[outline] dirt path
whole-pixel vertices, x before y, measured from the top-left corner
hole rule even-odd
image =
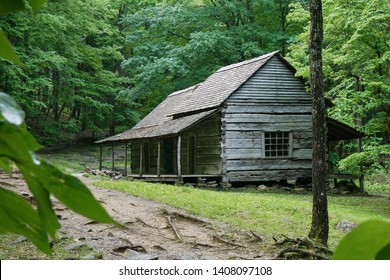
[[[103,253],[103,258],[111,260],[120,259],[248,259],[271,258],[262,254],[260,250],[261,242],[255,234],[234,230],[228,225],[218,221],[191,215],[182,210],[163,204],[136,197],[117,191],[99,188],[92,186],[92,180],[79,176],[114,219],[126,227],[122,229],[110,225],[94,223],[81,216],[74,213],[53,198],[53,206],[62,225],[59,233],[75,238],[81,244],[86,244]],[[20,174],[13,174],[12,179],[6,174],[0,172],[0,182],[14,191],[28,197],[27,188]]]

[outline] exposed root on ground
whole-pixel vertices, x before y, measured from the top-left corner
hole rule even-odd
[[[307,237],[300,239],[302,238],[293,239],[283,235],[284,240],[279,241],[274,237],[276,247],[277,246],[288,246],[282,249],[275,259],[306,259],[329,260],[333,252],[329,249],[323,246],[317,245],[314,241]]]

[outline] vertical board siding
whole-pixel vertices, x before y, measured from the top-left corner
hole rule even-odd
[[[195,175],[220,175],[222,172],[221,144],[221,138],[220,129],[221,125],[220,120],[220,114],[217,113],[202,121],[190,128],[182,132],[183,140],[186,139],[182,144],[182,156],[183,160],[182,165],[184,175],[189,175],[189,165],[188,161],[189,157],[189,148],[188,141],[189,137],[195,136],[196,148],[195,169],[194,171]]]
[[[228,181],[260,181],[290,179],[301,177],[307,177],[311,169],[311,96],[306,91],[304,83],[277,57],[273,57],[235,92],[225,102],[225,107],[222,114],[223,156],[225,164],[224,168]],[[290,158],[263,158],[263,135],[264,131],[288,131],[292,133],[292,153]]]

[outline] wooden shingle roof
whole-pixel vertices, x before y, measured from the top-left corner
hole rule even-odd
[[[101,143],[123,141],[146,138],[159,137],[178,134],[178,133],[214,113],[223,102],[268,61],[268,60],[279,52],[273,52],[268,54],[252,59],[227,66],[221,68],[203,82],[189,88],[175,92],[171,94],[141,121],[131,129],[119,134],[98,141],[95,143]]]

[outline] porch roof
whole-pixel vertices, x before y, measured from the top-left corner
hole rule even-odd
[[[327,118],[328,134],[328,140],[330,141],[349,140],[354,139],[358,139],[364,137],[364,134],[349,126],[343,123],[338,121],[331,118]]]
[[[179,118],[170,117],[163,122],[163,123],[150,126],[140,127],[135,127],[129,130],[123,132],[119,134],[95,142],[99,144],[113,142],[123,142],[131,140],[151,138],[171,136],[172,135],[176,135],[185,129],[190,127],[195,124],[217,111],[217,109],[213,109],[186,116]]]

